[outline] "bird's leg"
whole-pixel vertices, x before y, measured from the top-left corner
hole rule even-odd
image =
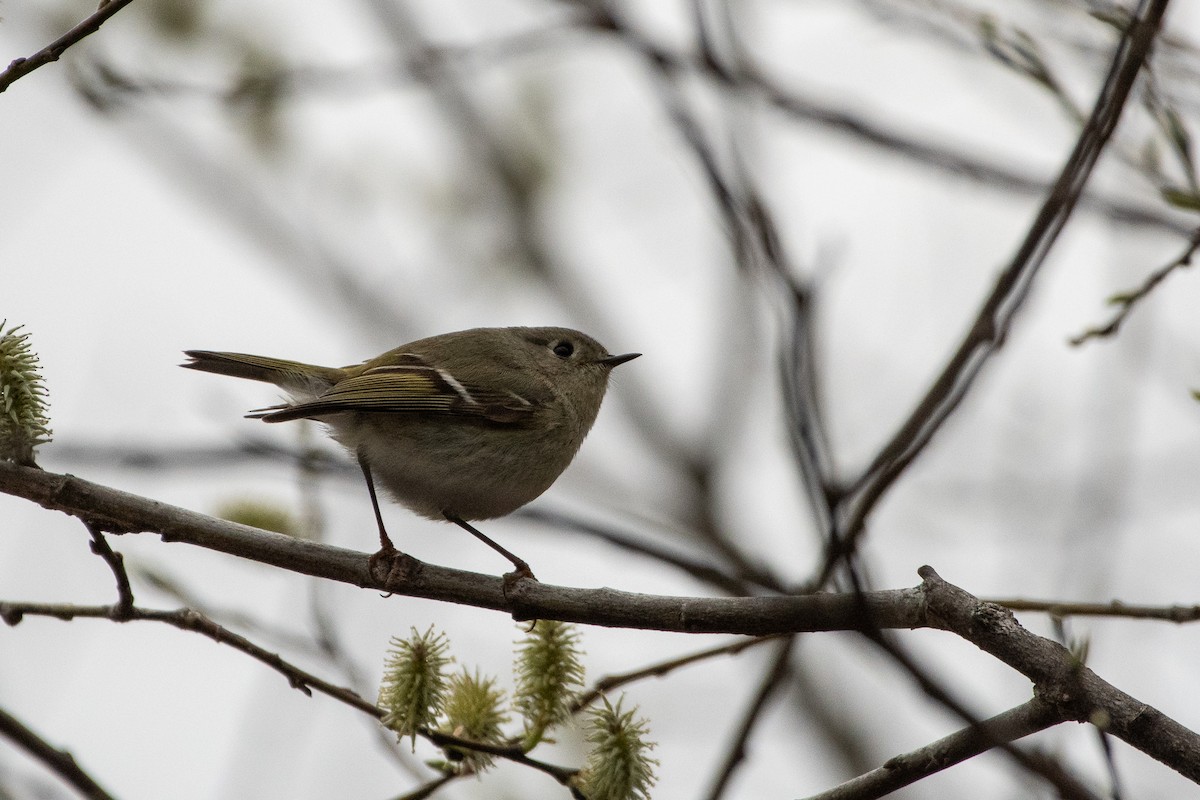
[[[359,451],[357,455],[358,463],[365,479],[377,524],[380,538],[381,552],[396,550],[387,533],[384,524],[370,467],[363,453]]]
[[[364,453],[360,450],[357,454],[357,459],[365,479],[378,527],[381,548],[369,558],[368,566],[372,576],[381,571],[386,576],[385,581],[391,583],[393,579],[400,580],[410,577],[420,562],[395,548],[386,531],[370,467]]]
[[[471,525],[459,517],[449,512],[444,512],[445,519],[459,526],[499,553],[512,563],[516,571],[512,574],[514,578],[527,578],[537,580],[530,567],[525,561],[506,549]]]

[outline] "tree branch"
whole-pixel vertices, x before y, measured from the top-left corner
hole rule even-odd
[[[90,522],[84,522],[92,538],[90,546],[91,551],[102,558],[112,571],[115,577],[118,596],[117,602],[112,608],[114,618],[119,620],[127,618],[133,610],[135,601],[129,577],[124,564],[123,555],[112,550],[102,530]]]
[[[806,800],[874,800],[989,750],[999,742],[1011,742],[1059,723],[1060,719],[1047,704],[1035,698],[1026,703],[910,752],[890,759],[879,768],[816,795],[809,796]]]
[[[32,55],[15,59],[0,75],[0,93],[4,92],[12,83],[44,65],[57,61],[66,50],[99,29],[104,23],[133,0],[102,0],[97,10],[58,39]]]
[[[508,584],[500,578],[413,561],[415,567],[406,573],[390,576],[371,575],[366,554],[239,525],[62,474],[0,462],[0,491],[32,500],[49,509],[62,511],[116,533],[155,532],[168,542],[184,542],[300,573],[405,596],[420,597],[503,611],[520,620],[543,618],[605,626],[698,633],[734,633],[752,635],[808,631],[920,627],[923,623],[919,588],[865,593],[721,598],[657,596],[612,590],[563,587],[525,580]]]
[[[1194,782],[1200,783],[1200,736],[1153,708],[1140,702],[1099,678],[1093,671],[1081,664],[1062,645],[1027,631],[1014,618],[1011,611],[979,600],[961,589],[943,581],[930,566],[919,569],[926,595],[930,624],[961,636],[1023,674],[1033,682],[1036,696],[1053,707],[1062,719],[1091,723],[1174,769]]]
[[[55,748],[4,709],[0,707],[0,736],[5,736],[75,788],[85,797],[91,800],[113,800],[112,796],[107,792],[84,770],[77,764],[74,758],[69,752]]]

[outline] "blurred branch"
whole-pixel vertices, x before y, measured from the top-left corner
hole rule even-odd
[[[732,167],[725,169],[697,114],[688,104],[681,84],[686,72],[680,65],[613,17],[608,24],[630,40],[645,55],[653,70],[652,75],[666,113],[695,159],[706,181],[731,243],[732,255],[741,275],[747,277],[772,274],[794,286],[792,270],[786,260],[781,240],[768,206],[759,198],[735,149]],[[709,543],[717,547],[740,571],[753,570],[749,558],[712,520],[710,482],[714,465],[712,456],[696,455],[683,459],[701,497],[707,502],[698,515],[703,523],[697,526]],[[812,474],[819,466],[808,451],[800,451],[802,476],[818,485],[824,481],[823,476]],[[705,63],[716,63],[716,55],[707,49]],[[814,411],[805,418],[814,423],[819,422],[819,415]],[[804,309],[798,306],[787,309],[790,314],[801,314]],[[732,379],[737,373],[733,370],[720,370]],[[723,363],[741,363],[744,358],[731,358]],[[709,37],[703,34],[702,39],[708,48]],[[820,523],[822,515],[813,507]]]
[[[1119,305],[1119,310],[1110,321],[1102,326],[1089,328],[1069,340],[1070,344],[1078,346],[1093,338],[1105,338],[1115,335],[1138,303],[1144,299],[1161,283],[1175,271],[1190,266],[1197,249],[1200,249],[1200,227],[1193,231],[1186,249],[1175,259],[1151,273],[1139,287],[1116,295],[1109,300],[1110,304]]]
[[[791,681],[788,688],[789,701],[792,707],[792,718],[820,744],[824,761],[831,775],[857,775],[870,771],[878,764],[877,707],[869,702],[848,703],[845,691],[828,692],[830,669],[824,658],[805,658],[803,652],[798,652],[791,662]],[[797,642],[807,646],[811,638]],[[835,668],[835,682],[840,679]]]
[[[0,707],[0,735],[5,737],[56,774],[90,800],[113,800],[112,795],[105,791],[88,772],[78,765],[71,753],[53,747],[40,736],[4,709]]]
[[[170,444],[159,445],[118,442],[55,441],[48,449],[43,461],[72,467],[85,466],[102,466],[123,469],[160,471],[166,469],[222,469],[259,460],[297,464],[308,463],[309,467],[323,473],[335,473],[360,478],[361,474],[352,461],[330,449],[290,447],[262,439],[242,437],[233,445],[193,446]]]
[[[758,188],[741,147],[735,146],[732,160],[736,181],[744,193],[743,217],[755,234],[768,278],[767,295],[780,298],[784,320],[778,365],[784,411],[794,460],[798,468],[817,535],[829,542],[833,526],[836,474],[825,414],[821,404],[823,376],[816,343],[816,283],[802,277],[785,252],[785,239],[771,207]],[[741,38],[730,2],[718,4],[725,17],[721,26],[708,25],[703,0],[694,0],[694,14],[700,34],[700,63],[724,85],[741,91],[722,93],[723,98],[732,95],[743,107],[754,90],[765,91],[766,83],[753,67],[755,48]],[[718,30],[725,30],[724,47],[718,48],[715,38]],[[730,55],[722,58],[721,49]]]
[[[430,797],[438,790],[447,784],[461,777],[460,775],[454,774],[443,774],[412,791],[396,797],[395,800],[425,800]]]
[[[794,86],[785,87],[748,60],[737,73],[721,68],[705,56],[668,51],[615,18],[581,9],[579,14],[558,23],[468,45],[422,44],[414,55],[350,66],[314,64],[292,65],[245,76],[231,85],[204,85],[181,79],[136,77],[108,64],[95,66],[112,97],[143,94],[164,97],[206,97],[234,104],[266,93],[279,97],[322,94],[339,96],[395,87],[399,81],[428,80],[430,63],[445,63],[445,68],[466,69],[529,53],[532,48],[566,47],[570,40],[557,34],[593,29],[619,35],[638,50],[674,70],[696,72],[748,93],[758,93],[767,104],[798,122],[814,124],[922,166],[982,183],[994,189],[1028,195],[1045,193],[1047,186],[1043,178],[944,142],[932,142],[930,135],[912,133],[833,104]],[[1128,225],[1186,234],[1189,226],[1155,208],[1089,192],[1080,202],[1082,208]],[[570,286],[560,281],[555,291],[570,290]],[[594,309],[583,317],[593,322]]]
[[[756,93],[769,106],[798,122],[813,124],[900,158],[946,174],[975,181],[994,189],[1028,195],[1044,195],[1049,188],[1045,180],[995,160],[990,160],[946,142],[934,142],[929,135],[905,132],[894,124],[885,124],[790,86],[785,87],[748,58],[741,61],[734,70],[723,67],[719,61],[698,54],[678,53],[661,46],[634,29],[618,17],[607,14],[599,17],[597,29],[611,33],[664,69],[705,75],[729,88]],[[1155,208],[1090,193],[1080,201],[1080,207],[1125,224],[1183,234],[1190,233],[1190,227]],[[572,0],[589,7],[589,0]]]
[[[783,591],[782,585],[770,574],[756,570],[747,563],[731,563],[737,571],[733,576],[718,565],[705,562],[684,554],[674,552],[612,527],[601,525],[562,513],[534,507],[519,510],[514,516],[541,522],[558,527],[586,534],[628,551],[637,553],[677,568],[701,582],[734,596],[750,595],[755,587],[772,591]]]
[[[821,403],[821,384],[815,323],[815,298],[811,287],[780,272],[777,276],[780,294],[787,305],[785,312],[788,326],[781,334],[778,364],[782,389],[782,399],[793,457],[799,469],[817,531],[825,538],[827,544],[832,540],[833,512],[840,490],[835,484],[835,466]]]
[[[777,634],[738,640],[729,644],[706,649],[664,661],[630,672],[614,675],[607,675],[595,682],[593,688],[577,697],[572,706],[572,714],[577,713],[590,705],[606,693],[625,685],[650,677],[663,677],[680,668],[719,656],[738,654],[746,650],[772,641],[788,634]]]
[[[789,663],[794,636],[779,640],[774,657],[765,672],[736,732],[728,746],[725,758],[706,797],[710,800],[718,800],[725,792],[737,768],[746,757],[747,744],[755,728],[761,720],[771,698],[778,693],[789,676]]]
[[[465,85],[437,49],[427,41],[415,16],[406,9],[405,4],[388,0],[363,0],[378,21],[382,30],[402,51],[410,73],[427,84],[461,142],[464,155],[471,156],[479,167],[477,190],[494,193],[497,199],[488,205],[507,215],[508,227],[527,266],[540,277],[549,280],[552,276],[550,261],[536,229],[534,211],[528,178],[478,108]]]
[[[1016,314],[1029,293],[1037,273],[1071,215],[1096,162],[1115,129],[1129,95],[1159,29],[1168,0],[1145,0],[1118,44],[1112,66],[1082,133],[1024,240],[979,311],[964,340],[900,428],[884,446],[838,507],[836,545],[815,583],[820,586],[828,579],[839,559],[851,553],[871,511],[905,469],[917,458],[972,388],[984,364],[1002,347]]]
[[[1125,796],[1121,789],[1122,782],[1115,756],[1112,739],[1103,728],[1096,728],[1095,733],[1103,755],[1109,778],[1111,800],[1122,800]]]
[[[28,57],[16,58],[0,75],[0,93],[4,92],[12,83],[39,68],[58,60],[71,47],[86,37],[98,31],[102,25],[124,7],[130,4],[131,0],[102,0],[97,10],[55,41]]]
[[[141,109],[148,128],[134,128],[133,133],[142,137],[138,150],[167,172],[178,187],[188,189],[249,241],[258,244],[274,266],[282,270],[287,280],[318,295],[323,308],[348,310],[346,318],[372,334],[387,330],[392,336],[406,329],[405,319],[376,286],[361,279],[355,258],[341,251],[345,248],[327,235],[306,205],[288,202],[276,187],[262,188],[252,178],[256,166],[221,153],[193,128],[181,123],[174,110],[148,106]],[[76,89],[96,111],[116,116],[130,96],[113,87],[112,77],[102,65],[92,63],[75,69],[72,76]]]
[[[583,19],[575,15],[553,23],[468,44],[429,44],[419,55],[367,61],[356,64],[297,63],[285,66],[265,65],[228,83],[197,83],[190,77],[162,77],[161,72],[145,77],[129,73],[109,63],[97,64],[110,88],[118,95],[152,95],[159,98],[199,98],[234,105],[265,96],[277,100],[289,98],[323,96],[339,98],[393,89],[402,84],[422,80],[430,58],[462,68],[479,68],[545,48],[557,46],[559,36],[579,31]]]

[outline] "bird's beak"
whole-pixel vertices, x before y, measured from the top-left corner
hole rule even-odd
[[[595,362],[611,368],[637,358],[643,354],[640,353],[629,353],[618,355],[612,355],[599,359]]]

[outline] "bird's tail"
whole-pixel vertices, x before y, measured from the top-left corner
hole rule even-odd
[[[287,360],[240,353],[194,350],[189,350],[184,353],[191,360],[180,365],[190,369],[271,383],[290,392],[319,394],[337,382],[342,377],[342,369],[318,366]]]

